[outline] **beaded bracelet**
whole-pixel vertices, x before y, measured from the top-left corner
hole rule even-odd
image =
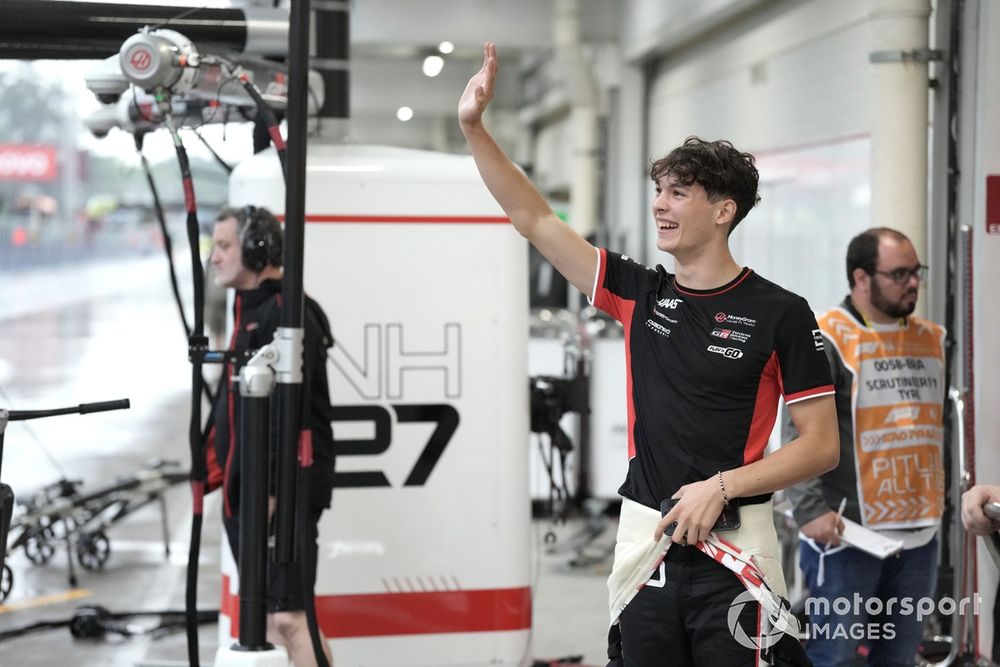
[[[725,488],[721,470],[717,473],[721,490],[724,499],[724,503],[728,505],[729,501],[727,493]]]

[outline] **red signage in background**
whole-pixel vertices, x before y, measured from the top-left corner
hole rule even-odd
[[[57,165],[57,152],[55,146],[22,144],[0,144],[0,181],[37,181],[50,182],[55,180],[58,172]]]
[[[992,234],[1000,234],[1000,175],[987,175],[986,180],[986,232]]]

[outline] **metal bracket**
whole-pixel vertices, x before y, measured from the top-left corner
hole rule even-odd
[[[277,382],[281,384],[301,384],[303,380],[304,328],[279,327],[276,331],[274,340],[272,344],[277,348],[278,358],[274,368],[277,375]]]
[[[273,388],[275,375],[272,365],[278,361],[279,354],[276,346],[272,343],[259,349],[245,366],[241,370],[239,375],[240,391],[242,396],[259,398],[268,396]]]
[[[915,62],[926,63],[934,61],[940,61],[944,59],[944,51],[939,49],[920,48],[908,51],[900,50],[877,51],[869,53],[869,61],[876,64],[895,63],[904,63]]]

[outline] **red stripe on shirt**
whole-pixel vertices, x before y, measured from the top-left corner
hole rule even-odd
[[[780,369],[777,354],[773,351],[762,371],[749,432],[744,450],[743,465],[755,462],[762,458],[777,416],[778,399],[781,393],[779,379]]]
[[[227,454],[223,484],[224,513],[227,518],[231,518],[233,513],[230,501],[228,485],[231,478],[231,471],[236,444],[234,394],[233,387],[229,386],[227,394],[227,411],[229,446]],[[242,324],[241,320],[242,312],[242,297],[237,295],[235,301],[234,323],[229,347],[230,351],[234,351],[238,333]],[[223,382],[231,384],[232,367],[230,362],[225,362],[223,370]]]
[[[635,431],[635,409],[633,391],[633,378],[631,352],[631,325],[635,302],[622,300],[622,306],[624,318],[622,322],[624,327],[625,340],[627,396],[628,438],[628,461],[636,456],[634,435]]]
[[[628,434],[628,459],[630,460],[636,456],[634,435],[635,429],[635,408],[633,394],[633,378],[630,341],[633,315],[635,307],[635,301],[625,299],[607,290],[604,286],[607,264],[607,250],[602,247],[599,251],[599,265],[593,301],[595,306],[604,310],[616,318],[624,326],[625,340],[627,396]]]
[[[794,402],[826,395],[833,395],[835,390],[833,385],[825,385],[822,386],[787,395],[784,397],[786,404]]]

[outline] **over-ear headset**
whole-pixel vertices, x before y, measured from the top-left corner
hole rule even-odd
[[[240,211],[242,219],[239,234],[239,239],[242,251],[242,262],[245,267],[255,273],[259,273],[269,266],[281,267],[282,263],[283,239],[281,227],[275,217],[266,209],[260,209],[249,204]]]

